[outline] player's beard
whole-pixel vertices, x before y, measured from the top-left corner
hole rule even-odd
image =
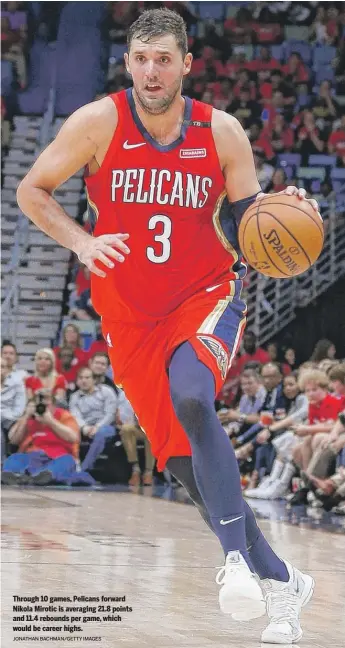
[[[137,98],[138,102],[143,110],[148,114],[153,115],[159,115],[163,114],[168,111],[168,110],[174,101],[177,95],[181,91],[182,81],[182,77],[177,80],[175,84],[169,88],[163,96],[158,98],[154,98],[150,101],[134,86],[135,93]]]

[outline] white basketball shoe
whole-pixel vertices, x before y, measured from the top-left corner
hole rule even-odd
[[[290,644],[296,642],[301,638],[303,633],[300,624],[300,616],[301,608],[305,606],[310,600],[313,594],[314,586],[314,581],[312,577],[301,572],[292,566],[284,560],[290,577],[288,582],[282,582],[271,579],[260,580],[261,586],[265,593],[266,608],[270,621],[269,625],[265,629],[262,634],[261,640],[263,643],[284,644]]]
[[[221,611],[226,614],[231,614],[235,620],[241,620],[245,621],[259,617],[265,614],[265,603],[262,591],[256,576],[251,572],[245,560],[239,551],[232,551],[227,554],[225,565],[220,570],[216,578],[217,584],[222,585],[219,594],[219,602]]]

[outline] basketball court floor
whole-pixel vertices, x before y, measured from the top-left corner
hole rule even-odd
[[[128,491],[126,487],[107,491],[38,490],[31,488],[3,488],[2,493],[2,610],[2,648],[41,646],[63,648],[70,646],[110,648],[230,648],[262,648],[271,644],[260,644],[260,634],[266,623],[265,617],[246,623],[235,622],[220,613],[218,606],[218,587],[215,582],[216,566],[222,566],[222,554],[217,541],[209,532],[194,507],[170,501],[171,488],[153,491],[149,488]],[[279,521],[282,514],[270,515],[270,509],[263,507],[259,524],[278,553],[312,575],[316,582],[315,595],[301,616],[305,635],[297,644],[302,648],[345,648],[345,529],[343,521],[331,532],[316,523],[314,528],[290,518],[290,522]],[[72,605],[84,608],[79,619],[92,618],[89,623],[72,622],[69,611],[60,625],[63,630],[44,632],[43,628],[55,614],[47,612],[46,621],[37,621],[40,631],[14,631],[14,627],[26,624],[13,622],[13,605],[30,606],[30,602],[14,600],[14,596],[25,598],[38,596],[40,606],[49,606],[50,597],[63,598],[79,597]],[[125,601],[109,604],[107,597],[125,597]],[[82,631],[63,631],[64,627],[81,627]],[[98,603],[89,602],[89,597],[99,597]],[[59,627],[59,622],[50,622],[50,626]],[[95,611],[100,620],[95,622]]]

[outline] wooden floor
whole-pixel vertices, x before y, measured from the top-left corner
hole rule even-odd
[[[3,505],[2,594],[2,647],[9,648],[16,645],[25,648],[36,645],[30,637],[40,638],[39,645],[44,648],[73,646],[109,648],[212,648],[258,648],[265,618],[246,623],[235,622],[220,613],[217,600],[216,567],[222,564],[222,554],[217,541],[210,533],[193,507],[152,498],[147,488],[144,496],[131,493],[37,490],[3,488],[2,494]],[[303,613],[304,636],[297,645],[307,648],[345,648],[345,536],[263,520],[260,525],[278,553],[314,576],[316,583],[315,597]],[[125,603],[111,603],[112,607],[130,605],[134,611],[114,614],[122,616],[122,621],[84,624],[82,633],[13,633],[13,599],[15,595],[25,597],[126,596]],[[73,603],[80,606],[99,605],[83,601]],[[92,641],[87,637],[102,637],[100,641]],[[20,634],[23,641],[14,641]]]

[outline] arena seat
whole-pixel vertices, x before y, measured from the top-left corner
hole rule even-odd
[[[326,176],[326,169],[321,167],[299,167],[297,170],[297,177],[302,180],[316,180],[323,181]]]
[[[308,164],[311,166],[321,166],[334,167],[336,164],[336,156],[327,155],[319,154],[314,154],[309,156],[308,160]]]

